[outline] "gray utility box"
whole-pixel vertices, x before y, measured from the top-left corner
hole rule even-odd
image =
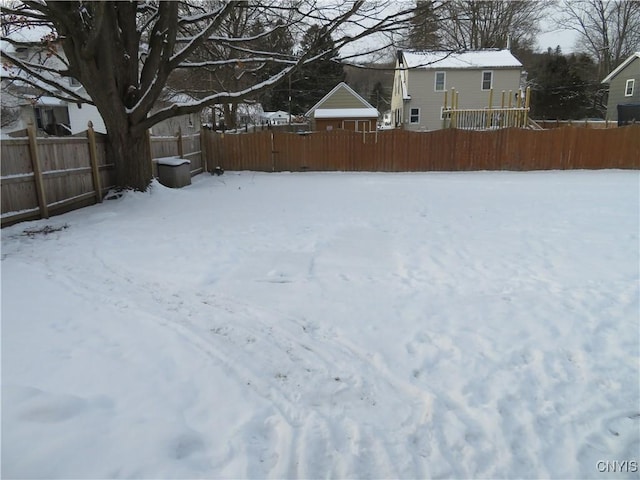
[[[191,184],[190,161],[186,159],[178,157],[163,157],[154,160],[157,165],[158,175],[159,180],[162,185],[172,188],[180,188]]]

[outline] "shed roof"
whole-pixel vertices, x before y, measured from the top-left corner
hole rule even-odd
[[[268,119],[275,118],[285,118],[289,116],[289,113],[284,111],[278,110],[280,111],[263,112],[262,115],[263,118],[270,118]]]
[[[317,118],[378,118],[378,110],[372,107],[373,108],[361,108],[325,109],[317,108],[314,112],[314,117]]]
[[[640,57],[640,52],[635,52],[624,61],[606,77],[602,81],[602,83],[608,83],[623,70],[635,59]]]
[[[467,51],[463,52],[441,51],[402,51],[402,56],[406,67],[410,68],[431,69],[468,69],[491,68],[522,68],[522,63],[508,50],[486,49],[487,50]]]

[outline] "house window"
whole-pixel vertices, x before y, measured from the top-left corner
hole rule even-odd
[[[15,52],[16,57],[17,57],[21,59],[27,59],[28,55],[28,49],[25,47],[16,47]]]
[[[410,113],[410,123],[413,124],[419,123],[420,119],[420,109],[418,108],[411,108]]]
[[[81,85],[79,81],[73,77],[69,77],[69,83],[71,87],[78,87]]]
[[[482,90],[489,90],[492,88],[493,72],[491,71],[483,71],[482,74]]]
[[[444,91],[446,88],[445,84],[446,74],[445,72],[436,72],[435,75],[435,85],[434,90],[438,92]]]
[[[635,83],[635,79],[628,79],[627,81],[626,79],[625,92],[625,97],[628,97],[633,96]]]

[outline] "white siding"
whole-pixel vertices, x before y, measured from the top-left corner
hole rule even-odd
[[[68,105],[68,109],[71,133],[74,134],[87,130],[89,121],[92,121],[94,130],[99,133],[106,133],[106,128],[102,119],[96,107],[92,105],[84,104],[80,107],[76,104],[72,103]]]

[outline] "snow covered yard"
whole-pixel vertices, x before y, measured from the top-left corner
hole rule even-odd
[[[155,184],[150,193],[138,193],[54,218],[15,226],[2,230],[2,478],[637,478],[640,446],[639,325],[639,175],[637,171],[558,171],[396,174],[336,173],[266,174],[229,172],[222,177],[198,176],[190,187],[174,191]]]

